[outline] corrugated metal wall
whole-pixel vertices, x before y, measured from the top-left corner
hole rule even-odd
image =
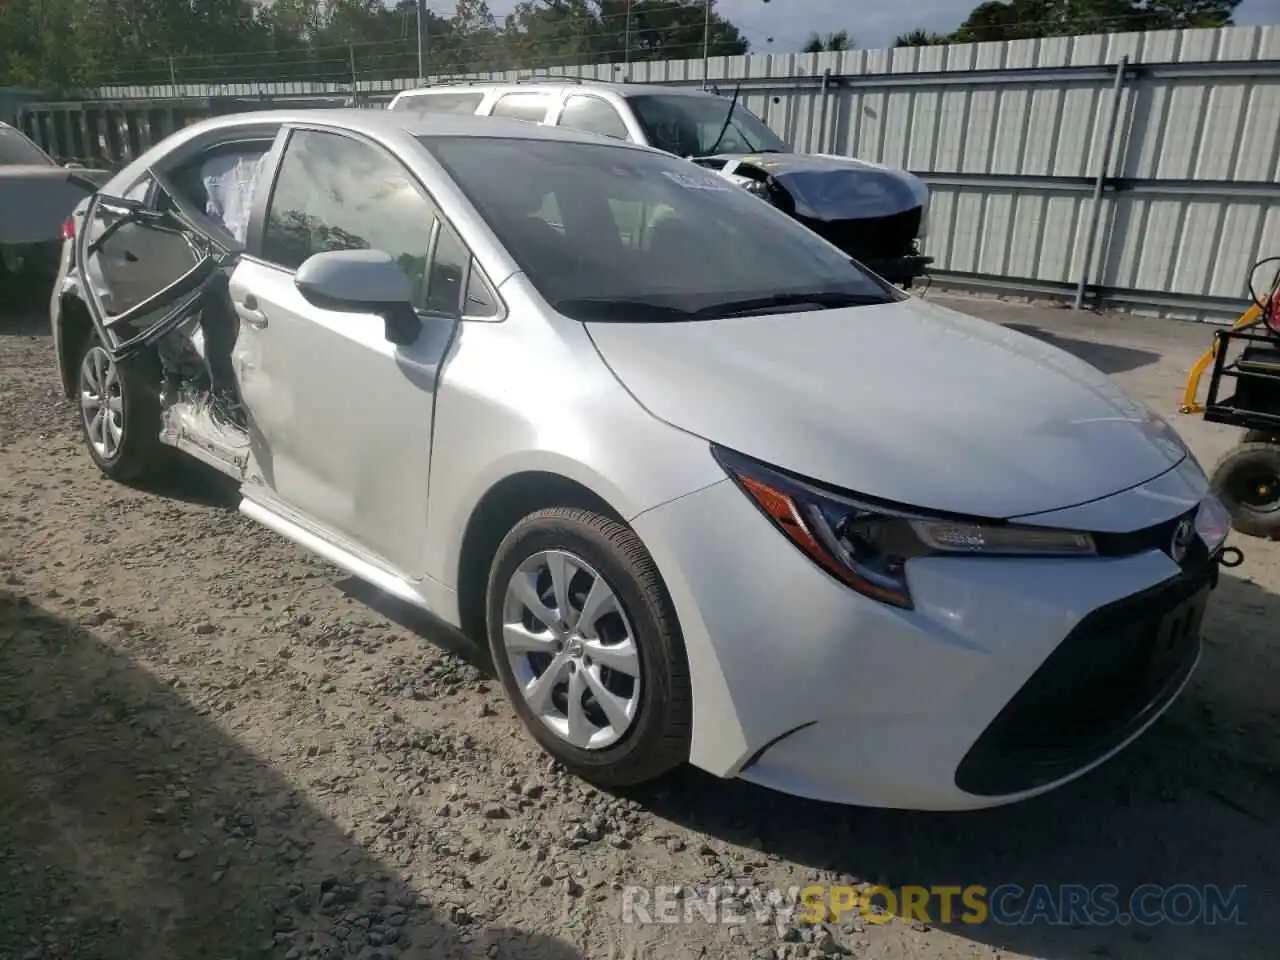
[[[1220,319],[1240,312],[1250,265],[1280,250],[1280,27],[1250,27],[1106,35],[932,47],[711,59],[707,76],[724,91],[741,81],[743,102],[799,150],[849,155],[914,171],[930,182],[933,193],[926,248],[946,282],[1001,290],[1071,294],[1084,278],[1091,296],[1177,316]],[[112,88],[98,92],[107,98],[254,97],[259,107],[281,98],[352,95],[352,87],[291,83],[257,86]],[[631,64],[628,78],[635,82],[702,84],[703,63],[697,60]],[[413,80],[361,82],[354,91],[365,104],[384,100]],[[621,79],[621,66],[608,64],[558,71],[588,78]],[[147,140],[132,133],[128,102],[111,107],[124,121],[122,143]],[[1116,65],[1127,56],[1129,65],[1116,96]],[[476,75],[476,79],[517,79],[522,73]],[[1109,138],[1113,141],[1108,170],[1100,170]],[[1106,175],[1095,207],[1094,195],[1100,174]],[[155,101],[132,112],[155,111]],[[1112,139],[1112,103],[1118,103]]]

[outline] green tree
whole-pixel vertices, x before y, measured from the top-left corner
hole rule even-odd
[[[893,47],[925,46],[945,44],[954,42],[950,35],[937,34],[923,29],[916,29],[904,34],[900,35],[895,39]]]
[[[1148,0],[1135,5],[1143,15],[1144,29],[1214,28],[1232,25],[1235,11],[1239,8],[1241,0]]]
[[[1230,26],[1241,0],[985,0],[973,8],[958,29],[949,35],[940,35],[917,29],[898,37],[894,46],[914,46],[945,42],[977,42],[1143,30]]]
[[[852,43],[848,31],[842,30],[824,35],[813,33],[802,48],[802,52],[807,53],[834,52],[846,51],[852,48]]]

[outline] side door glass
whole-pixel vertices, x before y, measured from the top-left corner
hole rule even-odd
[[[493,117],[503,117],[538,123],[544,121],[551,105],[551,98],[545,94],[520,92],[503,95],[493,106],[489,115]]]
[[[342,134],[307,130],[293,132],[281,163],[264,228],[262,256],[265,260],[293,271],[315,253],[343,250],[378,249],[392,256],[411,279],[415,306],[422,306],[427,258],[436,210],[396,160],[380,149]]]
[[[426,93],[403,97],[394,106],[397,111],[408,110],[425,113],[440,113],[466,115],[474,114],[484,99],[484,93],[459,93],[455,94],[433,93]]]
[[[583,95],[572,95],[565,103],[560,114],[558,125],[625,141],[629,136],[625,123],[614,107],[606,101],[598,97]]]
[[[502,313],[500,302],[480,267],[453,228],[445,220],[440,220],[430,265],[425,302],[425,312],[447,317],[491,320],[499,318]]]

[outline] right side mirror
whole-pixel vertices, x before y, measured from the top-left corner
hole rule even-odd
[[[384,318],[386,340],[398,345],[409,345],[416,341],[422,327],[414,307],[411,281],[393,257],[381,250],[343,250],[314,254],[299,267],[295,275],[295,285],[304,298],[317,307],[336,311],[373,313]]]

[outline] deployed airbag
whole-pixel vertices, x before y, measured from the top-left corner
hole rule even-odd
[[[265,152],[257,151],[251,153],[229,153],[212,157],[202,165],[201,176],[207,197],[206,214],[216,223],[223,227],[241,244],[245,243],[254,191],[266,156]]]

